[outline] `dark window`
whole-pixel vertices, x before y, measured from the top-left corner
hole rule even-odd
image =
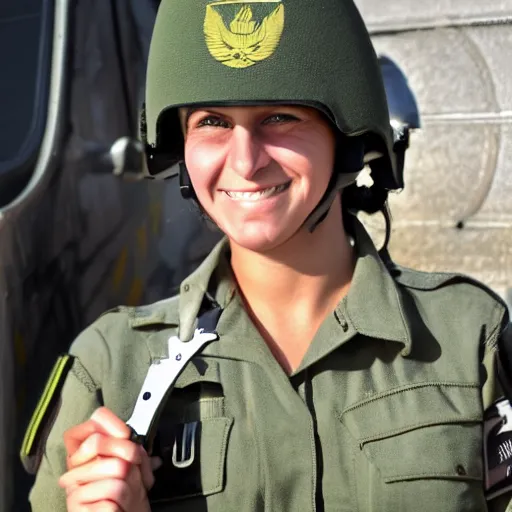
[[[52,0],[0,0],[0,206],[4,205],[16,197],[27,183],[33,171],[45,129],[49,89],[54,6]]]

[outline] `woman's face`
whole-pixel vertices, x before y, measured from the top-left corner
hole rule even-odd
[[[185,132],[185,160],[195,192],[203,208],[232,242],[251,250],[263,252],[281,245],[296,233],[323,196],[331,176],[334,162],[335,138],[329,125],[318,111],[312,108],[293,106],[271,105],[254,107],[201,107],[197,109],[181,109],[180,115]]]

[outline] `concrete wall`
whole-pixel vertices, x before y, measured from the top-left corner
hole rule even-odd
[[[413,134],[405,170],[406,185],[403,192],[391,198],[391,207],[394,218],[391,252],[395,260],[404,265],[427,270],[443,270],[467,273],[491,286],[512,305],[512,69],[509,64],[512,53],[512,0],[485,2],[474,0],[433,0],[429,2],[365,0],[356,0],[371,33],[377,53],[388,55],[400,65],[416,95],[422,118],[422,129]],[[378,231],[381,226],[380,219],[370,219],[369,223]]]

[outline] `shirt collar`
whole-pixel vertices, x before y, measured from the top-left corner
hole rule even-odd
[[[360,334],[377,339],[393,341],[403,344],[402,356],[410,355],[412,346],[411,331],[406,314],[401,290],[379,255],[371,238],[360,221],[354,217],[353,222],[357,257],[356,264],[349,292],[336,308],[336,312],[339,317],[346,317],[354,329]],[[215,272],[215,284],[214,299],[224,309],[235,293],[235,286],[229,262],[229,241],[225,238],[218,243],[196,271],[183,281],[180,288],[179,311],[179,335],[182,340],[189,340],[193,336],[195,321],[212,278]]]
[[[374,338],[398,342],[403,344],[402,356],[410,355],[412,345],[411,334],[411,329],[406,316],[402,292],[386,266],[380,257],[369,235],[360,221],[354,218],[355,244],[357,255],[357,259],[351,285],[348,294],[337,307],[337,314],[345,313],[355,330],[360,334]]]
[[[192,338],[195,326],[195,322],[205,296],[215,300],[223,310],[232,297],[235,289],[234,281],[229,262],[229,244],[227,238],[223,238],[214,248],[207,257],[195,271],[182,282],[180,287],[179,314],[180,323],[179,328],[179,338],[185,342]]]

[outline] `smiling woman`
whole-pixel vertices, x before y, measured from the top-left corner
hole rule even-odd
[[[236,107],[195,109],[190,115],[182,110],[182,117],[187,116],[185,139],[185,161],[198,201],[231,242],[242,248],[266,252],[282,245],[299,232],[309,214],[320,201],[326,190],[333,172],[335,145],[334,130],[322,114],[312,108],[276,105],[256,107]],[[341,235],[342,228],[334,231]]]
[[[355,213],[385,211],[388,191],[403,187],[403,160],[397,156],[379,66],[367,32],[352,0],[242,1],[164,0],[160,6],[149,58],[143,130],[148,172],[156,177],[164,166],[178,162],[183,195],[195,202],[226,235],[195,273],[183,280],[178,297],[138,308],[122,307],[101,317],[74,342],[64,370],[50,381],[45,402],[57,404],[47,415],[38,413],[25,461],[40,469],[30,498],[34,512],[98,510],[147,511],[393,511],[506,511],[511,496],[507,462],[498,451],[509,434],[502,426],[512,411],[496,375],[509,319],[506,306],[482,285],[463,276],[421,273],[395,266],[385,250],[379,253]],[[360,188],[354,183],[365,165],[371,168],[372,187]]]

